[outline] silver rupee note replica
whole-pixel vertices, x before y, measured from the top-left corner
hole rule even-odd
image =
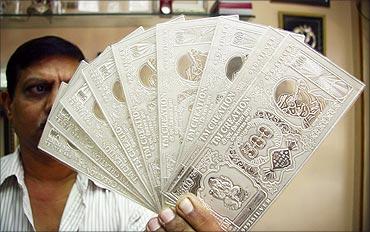
[[[227,18],[221,18],[216,28],[210,51],[208,57],[207,63],[204,69],[203,77],[200,81],[198,89],[184,137],[184,140],[181,146],[178,164],[185,163],[191,158],[190,154],[194,148],[194,144],[202,134],[204,127],[211,122],[214,124],[216,118],[212,118],[216,109],[227,100],[233,102],[241,96],[231,95],[227,96],[228,91],[236,88],[242,91],[250,84],[251,76],[258,74],[264,63],[271,57],[267,54],[275,50],[279,41],[272,36],[270,41],[267,42],[267,52],[262,50],[254,51],[264,45],[259,42],[269,28],[265,26],[239,21],[232,20]],[[292,34],[295,38],[302,39],[301,35],[290,33],[286,31],[279,30],[274,34],[285,35]],[[241,73],[248,69],[253,72],[247,75]],[[230,110],[223,106],[224,111],[227,112]],[[259,53],[265,52],[264,56]]]
[[[157,24],[157,48],[158,90],[158,100],[159,126],[161,179],[163,187],[176,165],[179,147],[182,142],[187,123],[203,72],[214,33],[219,17],[217,18],[211,18],[192,20],[174,24]]]
[[[75,170],[84,174],[97,184],[109,189],[120,194],[122,194],[135,201],[143,205],[149,206],[141,201],[141,198],[136,195],[123,184],[119,181],[116,181],[112,176],[106,167],[106,165],[99,165],[95,163],[93,159],[85,154],[55,126],[48,120],[39,143],[38,148],[51,155],[55,158],[67,164]],[[57,96],[49,117],[53,117],[60,106],[59,100],[65,92],[67,88],[66,84],[63,82]],[[84,62],[80,67],[84,65]]]
[[[123,149],[119,143],[100,108],[90,90],[81,71],[81,77],[72,84],[68,89],[61,101],[61,103],[66,110],[79,125],[90,137],[94,142],[123,174],[127,177],[129,181],[138,191],[142,193],[148,203],[154,205],[151,199],[151,192],[145,187],[151,185],[145,185],[146,178],[147,174],[143,171],[146,171],[144,165],[138,157],[132,156],[134,153],[127,154]]]
[[[363,84],[306,45],[289,36],[282,43],[274,54],[270,61],[256,77],[235,106],[208,141],[199,154],[188,168],[176,174],[177,178],[170,186],[166,195],[171,199],[176,199],[186,192],[191,192],[195,194],[205,202],[219,220],[223,229],[237,231],[249,230],[300,169],[327,135],[344,113],[354,102],[364,88]]]
[[[129,110],[130,117],[133,127],[143,159],[145,165],[148,171],[150,183],[155,191],[153,192],[160,197],[160,175],[158,137],[157,102],[157,82],[156,59],[156,29],[152,28],[141,34],[131,39],[114,44],[112,48],[120,79],[126,96],[125,100]]]

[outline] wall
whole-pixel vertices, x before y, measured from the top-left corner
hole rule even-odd
[[[329,230],[333,231],[354,230],[358,229],[357,211],[354,179],[356,170],[355,157],[361,155],[355,153],[355,140],[358,139],[355,129],[355,120],[354,107],[353,106],[338,123],[328,137],[320,146],[306,164],[256,225],[253,230],[278,230],[283,231],[290,230],[294,231],[301,230]],[[283,11],[321,14],[326,16],[326,54],[331,60],[350,73],[354,72],[354,55],[353,40],[357,39],[351,32],[352,19],[357,16],[351,14],[351,1],[331,1],[331,8],[312,7],[279,3],[271,3],[267,1],[253,1],[253,6],[256,17],[251,21],[257,23],[278,27],[278,11]],[[9,55],[20,43],[34,37],[47,34],[56,34],[76,42],[85,52],[88,58],[92,58],[108,44],[118,40],[126,34],[135,28],[50,28],[48,29],[1,29],[1,64],[3,65]]]
[[[97,28],[84,28],[74,27],[72,28],[40,28],[34,29],[30,28],[22,29],[17,29],[9,28],[1,30],[1,39],[0,43],[1,47],[1,64],[3,68],[6,64],[7,60],[13,51],[21,44],[29,40],[29,39],[47,35],[55,35],[60,36],[75,43],[81,48],[89,60],[93,59],[97,54],[97,52],[102,51],[109,45],[120,40],[126,35],[137,28],[131,27],[115,28],[117,27],[105,28],[101,27]]]

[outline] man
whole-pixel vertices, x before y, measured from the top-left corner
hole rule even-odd
[[[62,230],[75,231],[79,230],[83,231],[90,230],[98,231],[137,230],[144,229],[146,223],[147,231],[164,231],[183,230],[214,231],[220,229],[214,217],[206,210],[195,196],[191,195],[184,196],[173,209],[168,208],[163,210],[158,216],[148,220],[154,214],[131,201],[108,190],[59,162],[37,148],[38,143],[61,82],[68,82],[79,64],[84,57],[81,51],[73,44],[63,39],[52,36],[48,36],[29,41],[19,47],[11,57],[8,63],[6,72],[8,85],[8,92],[4,95],[5,108],[9,119],[12,123],[19,140],[19,148],[12,154],[6,156],[1,159],[0,198],[1,205],[0,214],[0,231],[22,231],[28,230],[53,231]]]

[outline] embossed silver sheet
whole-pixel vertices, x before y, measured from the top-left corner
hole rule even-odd
[[[140,194],[136,191],[131,189],[126,180],[120,176],[115,177],[112,173],[113,169],[111,164],[102,162],[104,158],[98,151],[93,154],[87,154],[81,151],[80,147],[84,148],[92,144],[85,144],[83,143],[89,141],[73,122],[73,120],[58,120],[62,118],[57,115],[62,111],[64,112],[62,117],[68,115],[59,103],[59,98],[67,91],[67,86],[64,82],[61,86],[56,99],[57,104],[54,104],[50,113],[49,118],[42,135],[38,148],[50,154],[55,158],[65,163],[73,168],[77,171],[81,171],[91,179],[114,191],[124,195],[138,203],[152,209],[151,205],[143,201],[143,197],[139,197]],[[67,127],[71,129],[75,129],[73,135],[76,140],[81,134],[84,138],[77,142],[67,138],[64,133],[70,131]],[[81,67],[86,65],[83,61],[75,74],[75,77],[81,71]],[[55,124],[52,123],[52,118],[57,118],[54,122]],[[98,159],[100,162],[96,162]]]
[[[104,116],[114,133],[118,141],[121,146],[129,156],[138,158],[142,157],[132,124],[125,100],[125,96],[123,90],[116,67],[111,48],[109,47],[100,56],[90,63],[90,65],[83,70],[86,81],[96,101]],[[145,172],[141,173],[145,179]],[[148,173],[148,180],[151,176]],[[143,158],[141,163],[144,163]]]
[[[312,154],[343,114],[353,103],[363,89],[363,84],[322,56],[297,40],[301,36],[293,36],[283,31],[243,22],[222,19],[223,25],[217,24],[213,37],[206,33],[201,46],[197,44],[176,46],[176,31],[195,31],[193,22],[168,25],[168,34],[156,34],[167,28],[161,25],[120,41],[107,49],[88,65],[82,63],[66,89],[60,93],[54,105],[39,145],[41,149],[102,185],[137,202],[154,211],[175,203],[179,196],[186,192],[193,192],[205,202],[219,220],[224,230],[249,230]],[[158,137],[167,135],[158,127],[160,116],[164,124],[170,124],[160,107],[163,92],[168,95],[165,99],[177,103],[173,115],[177,115],[177,141],[171,144],[171,151],[179,151],[184,131],[184,123],[188,115],[183,114],[181,103],[194,113],[191,101],[202,101],[199,92],[205,86],[205,96],[212,102],[212,107],[205,108],[206,115],[201,119],[203,127],[196,128],[193,139],[181,153],[173,153],[171,160],[163,154],[158,153]],[[188,53],[189,49],[208,49],[208,55],[203,67],[197,65],[193,68],[189,63],[200,59],[199,53]],[[203,73],[196,85],[190,74],[204,67]],[[178,37],[188,41],[199,39],[197,32],[192,38],[191,33]],[[198,94],[187,98],[181,92],[195,88]],[[162,79],[168,81],[159,89],[156,82]],[[171,167],[166,163],[177,162],[176,166]],[[167,69],[160,72],[159,64]],[[181,62],[181,67],[176,66],[176,62]],[[149,141],[150,146],[146,146],[145,141]],[[173,175],[166,179],[173,170]]]
[[[258,219],[323,140],[338,120],[356,99],[363,89],[364,85],[324,57],[290,36],[282,43],[271,59],[243,94],[236,105],[187,169],[179,171],[177,180],[172,183],[167,193],[172,199],[177,198],[183,193],[189,191],[194,193],[209,205],[222,224],[223,228],[229,230],[248,230]]]
[[[215,118],[212,118],[215,111],[224,101],[226,93],[232,88],[245,89],[248,85],[247,81],[241,82],[237,80],[240,75],[241,69],[251,62],[250,59],[255,59],[259,58],[259,64],[263,63],[267,61],[268,56],[260,57],[255,57],[259,55],[254,53],[254,57],[249,57],[250,53],[256,48],[259,40],[269,27],[241,21],[237,21],[226,18],[221,18],[216,30],[212,43],[212,48],[209,54],[208,61],[203,73],[192,109],[184,137],[184,141],[181,146],[178,164],[185,163],[190,159],[194,144],[201,135],[208,136],[202,133],[208,122],[214,122]],[[290,34],[303,41],[302,35],[295,34],[281,30],[275,33]],[[251,69],[255,72],[249,75],[254,75],[258,73],[257,69],[262,67],[258,66]],[[271,43],[270,51],[277,48]],[[226,112],[230,109],[223,107]],[[236,98],[230,101],[235,101]]]
[[[113,132],[91,91],[87,85],[83,72],[78,80],[73,79],[74,82],[66,92],[61,100],[61,102],[64,107],[85,132],[89,134],[92,139],[97,145],[121,171],[138,191],[142,193],[150,204],[155,205],[156,199],[152,198],[153,195],[149,188],[150,187],[150,183],[142,157],[138,156],[134,153],[127,153],[118,141]],[[123,39],[123,41],[138,34],[144,32],[143,28],[139,28]]]
[[[151,186],[154,191],[154,196],[158,203],[161,199],[161,183],[160,179],[161,173],[160,164],[160,158],[158,144],[158,138],[157,93],[156,36],[156,27],[154,27],[131,39],[117,43],[112,46],[113,54],[119,75],[120,81],[123,85],[123,89],[125,93],[125,100],[133,127],[143,159],[149,175]],[[185,17],[181,16],[167,22],[166,24],[183,21]]]
[[[191,149],[184,150],[178,161],[178,168],[187,166],[189,163],[197,153],[204,145],[208,138],[212,135],[224,118],[233,107],[244,91],[250,84],[255,76],[260,72],[264,65],[268,62],[275,51],[286,35],[285,35],[279,31],[269,28],[265,32],[258,40],[252,51],[248,55],[248,57],[235,75],[234,79],[228,88],[229,90],[216,102],[208,115],[209,120],[205,120],[203,129],[196,128],[200,135],[199,138],[191,143]],[[231,27],[233,31],[237,26],[233,27],[232,23],[226,21],[224,25],[220,25],[221,30],[217,31],[218,35],[215,35],[214,43],[217,43],[221,31],[229,31]],[[236,47],[235,50],[243,52],[248,52],[246,48],[241,48],[231,44],[224,45],[226,50],[230,47]],[[228,59],[219,59],[220,64],[214,66],[223,66],[224,63],[220,61]],[[213,90],[205,90],[205,95]],[[225,64],[225,70],[230,66]],[[207,80],[212,83],[212,78]],[[209,82],[205,87],[211,85]],[[232,61],[235,58],[233,58],[228,61]],[[234,40],[228,40],[231,42]]]
[[[112,46],[114,56],[117,66],[120,79],[124,89],[126,102],[128,107],[133,126],[139,146],[145,165],[148,170],[150,181],[155,193],[157,201],[161,199],[160,188],[161,184],[160,179],[160,160],[158,142],[158,132],[157,97],[156,42],[156,29],[153,28],[129,40],[123,41]]]
[[[182,142],[188,120],[207,59],[208,54],[216,25],[220,17],[214,18],[206,18],[167,25],[163,24],[157,25],[157,50],[158,90],[159,135],[160,143],[159,149],[161,158],[161,184],[163,187],[175,167],[180,145]]]
[[[183,164],[192,159],[191,156],[193,148],[193,144],[197,141],[203,126],[211,116],[210,113],[221,100],[225,91],[232,83],[232,81],[248,59],[248,56],[257,44],[257,42],[266,30],[266,27],[254,24],[244,23],[237,21],[225,19],[221,18],[215,30],[211,49],[202,78],[198,84],[199,88],[194,98],[197,99],[193,103],[185,133],[184,133],[179,156],[177,162],[177,166]]]
[[[126,152],[119,143],[100,108],[86,83],[82,71],[81,73],[81,77],[70,86],[61,100],[62,105],[71,116],[79,125],[91,138],[94,142],[123,174],[134,187],[144,196],[148,203],[154,206],[154,199],[151,198],[152,194],[146,186],[150,186],[149,180],[145,179],[147,176],[145,167],[140,157],[132,156],[136,154]]]
[[[71,116],[64,108],[61,104],[57,104],[54,112],[50,116],[48,120],[53,127],[55,128],[76,147],[83,153],[91,159],[95,164],[99,166],[105,171],[114,179],[121,184],[126,187],[127,191],[132,193],[133,196],[129,197],[135,199],[140,202],[146,205],[151,205],[144,200],[145,196],[135,188],[129,180],[127,176],[133,175],[133,173],[123,173],[111,160],[97,145],[91,138],[76,122]]]

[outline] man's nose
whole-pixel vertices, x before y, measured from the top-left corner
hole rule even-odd
[[[53,87],[48,96],[46,100],[45,107],[45,111],[48,115],[49,114],[51,110],[55,100],[58,92],[58,88],[59,86],[55,87]]]

